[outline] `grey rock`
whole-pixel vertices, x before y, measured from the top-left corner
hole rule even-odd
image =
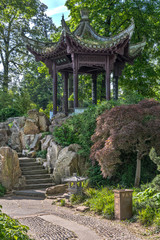
[[[19,161],[17,152],[13,150],[9,147],[1,147],[0,150],[0,181],[4,187],[5,186],[7,189],[8,190],[12,190],[17,183],[19,182],[19,178],[21,175],[21,170],[19,165]]]
[[[29,148],[32,150],[38,151],[40,148],[40,141],[42,137],[42,136],[41,132],[40,134],[36,134],[34,139],[32,143],[30,144]]]
[[[53,135],[48,135],[44,137],[41,141],[41,150],[45,150],[49,147],[50,143],[50,142],[53,138]]]
[[[80,149],[80,146],[77,144],[71,145],[62,149],[59,153],[58,158],[56,162],[53,174],[54,180],[56,184],[61,183],[62,179],[66,177],[74,175],[72,174],[74,173],[79,173],[79,175],[80,175],[84,174],[86,167],[85,161],[86,162],[85,158],[81,156],[74,150],[79,149]]]
[[[46,189],[46,195],[50,195],[49,196],[58,194],[63,193],[65,193],[67,191],[68,187],[68,185],[66,184],[61,184],[59,185],[53,186]]]
[[[52,140],[51,139],[50,144],[47,150],[47,158],[48,166],[50,166],[53,170],[56,164],[56,162],[58,158],[59,153],[61,149],[61,146],[57,144]]]

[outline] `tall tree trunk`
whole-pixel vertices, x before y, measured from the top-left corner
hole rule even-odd
[[[9,71],[8,60],[6,60],[4,66],[3,81],[2,85],[4,93],[5,92],[9,91],[8,90],[9,80],[9,76],[8,78]]]
[[[137,156],[137,164],[136,169],[135,182],[134,186],[137,187],[139,187],[141,175],[141,158]]]

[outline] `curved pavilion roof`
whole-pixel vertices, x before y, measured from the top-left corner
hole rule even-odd
[[[135,58],[141,51],[145,45],[145,41],[132,45],[128,44],[132,36],[135,26],[134,22],[132,21],[128,28],[121,32],[115,36],[111,37],[104,37],[97,34],[92,27],[89,22],[88,13],[86,10],[83,10],[81,15],[82,15],[81,21],[75,31],[71,32],[64,19],[64,15],[62,18],[62,31],[61,36],[58,42],[43,42],[31,39],[27,37],[23,34],[22,36],[26,44],[28,49],[35,57],[37,61],[45,61],[45,59],[49,59],[53,60],[59,56],[62,56],[67,54],[71,54],[72,52],[77,53],[75,52],[82,53],[109,54],[113,54],[124,55],[124,53],[121,53],[120,49],[128,45],[127,58],[131,60]],[[65,62],[61,62],[58,64],[65,64]]]

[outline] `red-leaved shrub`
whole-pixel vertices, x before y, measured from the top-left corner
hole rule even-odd
[[[92,140],[94,144],[91,149],[91,153],[90,156],[93,162],[98,161],[101,167],[101,170],[104,177],[110,177],[114,175],[116,171],[118,164],[122,164],[122,152],[126,154],[134,152],[137,157],[137,166],[135,180],[135,186],[139,186],[141,171],[141,160],[143,160],[144,156],[149,154],[151,147],[155,148],[158,154],[160,154],[160,103],[152,99],[148,100],[144,100],[138,103],[140,104],[118,106],[106,111],[101,115],[97,119],[97,126],[94,135],[92,136]],[[125,164],[125,158],[124,161]]]

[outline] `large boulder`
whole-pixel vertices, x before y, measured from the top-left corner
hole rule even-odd
[[[20,138],[20,130],[24,127],[26,118],[24,117],[17,117],[13,118],[10,118],[6,121],[10,127],[11,135],[9,137],[8,141],[8,145],[13,149],[20,152],[21,150],[22,152],[22,146]]]
[[[58,113],[52,118],[51,123],[51,125],[49,127],[49,131],[52,132],[54,131],[54,128],[58,126],[58,127],[62,125],[64,122],[65,124],[65,122],[69,117],[70,116],[65,117],[67,116],[63,113]]]
[[[25,135],[22,129],[20,132],[20,140],[22,145],[22,149],[28,149],[29,151],[30,147],[30,146],[33,142],[35,138],[35,135],[33,134],[31,134]]]
[[[35,109],[32,109],[27,112],[28,116],[28,119],[30,119],[34,120],[37,125],[38,125],[39,117],[39,111]]]
[[[32,150],[38,151],[40,148],[40,141],[42,137],[42,136],[41,132],[40,134],[36,134],[33,142],[30,144],[29,148]]]
[[[20,129],[24,127],[26,119],[24,116],[22,117],[17,117],[8,119],[7,122],[9,122],[9,124],[11,124],[10,130],[13,134],[13,131],[15,133],[16,131],[16,133],[20,131]]]
[[[71,145],[62,149],[59,153],[58,158],[56,162],[53,174],[54,180],[56,184],[61,183],[61,179],[66,177],[71,176],[76,172],[80,174],[80,175],[84,174],[85,168],[86,168],[85,163],[85,158],[84,158],[77,153],[78,150],[82,148],[77,144],[71,144]]]
[[[39,116],[39,120],[38,124],[39,122],[39,127],[40,131],[44,132],[48,131],[50,123],[49,119],[47,117],[44,113],[40,112],[38,118]]]
[[[5,129],[0,129],[0,146],[4,146],[7,145],[8,141],[8,137],[7,132]]]
[[[53,138],[53,135],[46,135],[41,141],[41,150],[47,150],[48,146],[49,148],[50,142]]]
[[[19,182],[19,178],[21,175],[21,170],[19,165],[19,161],[17,152],[13,150],[9,147],[1,147],[0,150],[0,182],[1,182],[3,186],[5,186],[7,190],[12,190],[17,183]]]
[[[50,168],[54,170],[56,163],[56,162],[58,158],[59,153],[61,149],[61,146],[56,144],[52,139],[50,142],[50,144],[47,150],[47,164]]]
[[[39,133],[39,129],[37,125],[36,120],[32,119],[30,119],[28,118],[25,123],[24,128],[24,134],[26,135],[31,134],[35,134]]]
[[[20,132],[18,131],[16,132],[12,132],[11,136],[10,136],[9,140],[8,144],[9,142],[9,146],[11,146],[11,148],[19,152],[22,151],[22,145],[20,139]]]
[[[4,122],[2,123],[0,123],[0,148],[2,146],[6,146],[7,145],[10,133],[10,129],[8,125],[8,123]]]
[[[49,196],[60,194],[64,194],[63,193],[67,192],[68,186],[67,184],[59,184],[61,185],[52,186],[46,189],[46,195]]]

